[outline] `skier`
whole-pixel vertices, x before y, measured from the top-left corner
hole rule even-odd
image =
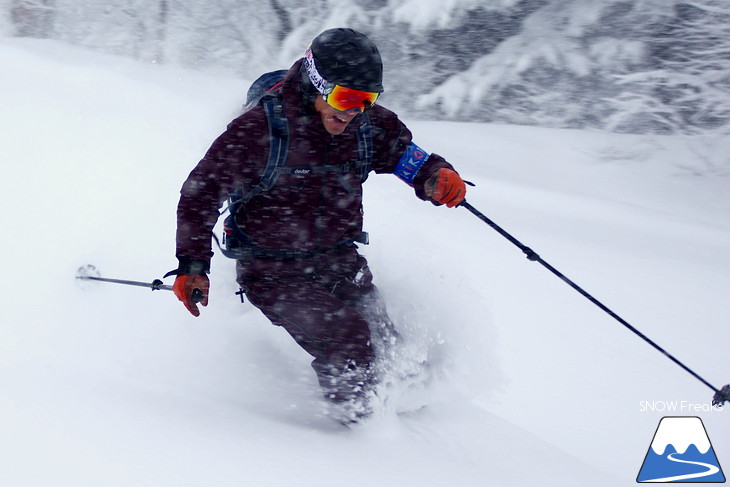
[[[465,198],[465,184],[454,168],[439,155],[429,154],[412,142],[412,134],[394,113],[376,103],[383,90],[381,56],[371,39],[352,29],[337,28],[324,31],[315,38],[303,57],[293,64],[278,87],[288,128],[285,167],[297,168],[280,174],[274,185],[246,202],[236,215],[236,224],[248,239],[249,256],[237,261],[237,280],[249,301],[274,324],[282,327],[314,358],[312,364],[325,397],[355,422],[369,414],[368,399],[377,380],[373,365],[376,356],[371,333],[381,333],[391,327],[365,258],[358,253],[356,242],[363,243],[362,183],[369,171],[394,174],[413,187],[418,198],[453,208]],[[176,255],[179,265],[173,288],[176,295],[194,317],[200,314],[193,294],[196,289],[202,306],[208,305],[212,229],[226,200],[235,189],[256,187],[266,167],[272,137],[268,117],[260,104],[236,118],[216,140],[182,186],[177,213]],[[369,159],[363,171],[363,127]]]

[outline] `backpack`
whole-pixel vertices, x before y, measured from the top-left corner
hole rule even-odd
[[[248,91],[242,114],[261,104],[268,120],[270,149],[267,161],[259,182],[244,193],[243,188],[238,188],[228,199],[228,204],[221,214],[228,212],[228,216],[224,219],[222,244],[214,234],[213,236],[220,250],[226,257],[238,260],[244,260],[251,257],[296,258],[306,258],[314,256],[328,249],[307,252],[292,250],[280,250],[268,249],[256,246],[252,240],[236,223],[236,217],[248,201],[274,187],[280,174],[318,174],[330,172],[336,172],[341,183],[350,192],[354,190],[342,175],[353,169],[359,170],[362,183],[366,179],[371,168],[373,152],[371,123],[368,114],[363,112],[358,130],[358,148],[359,160],[353,164],[309,167],[285,167],[289,144],[289,128],[282,101],[281,89],[287,70],[279,70],[263,74],[253,82]],[[334,245],[338,246],[355,242],[368,244],[367,232],[362,232],[355,238],[342,241]]]

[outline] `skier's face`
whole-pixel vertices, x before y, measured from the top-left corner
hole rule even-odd
[[[326,131],[332,135],[338,135],[342,134],[350,122],[356,117],[359,112],[360,111],[356,109],[348,111],[339,111],[332,107],[323,99],[322,95],[317,94],[314,105],[315,109],[319,114]]]

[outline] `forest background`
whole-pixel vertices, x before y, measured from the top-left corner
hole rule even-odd
[[[263,72],[287,67],[300,56],[313,37],[328,27],[349,26],[369,34],[380,47],[386,67],[384,105],[419,119],[491,122],[563,128],[598,129],[624,133],[705,135],[716,139],[730,133],[730,8],[726,0],[457,0],[430,2],[411,0],[0,0],[0,35],[53,39],[154,63],[164,63],[235,75],[250,81]],[[707,170],[727,170],[727,161],[712,160]]]

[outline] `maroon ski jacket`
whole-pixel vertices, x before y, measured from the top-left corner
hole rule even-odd
[[[344,175],[347,187],[335,173],[307,174],[281,174],[273,188],[257,196],[247,203],[239,220],[243,229],[257,245],[271,249],[316,252],[331,248],[337,243],[354,237],[362,231],[362,178],[356,170]],[[270,138],[266,114],[260,105],[231,121],[225,132],[216,139],[204,157],[189,175],[182,188],[177,213],[177,257],[182,260],[201,260],[210,263],[212,230],[219,216],[219,210],[234,190],[243,187],[244,191],[259,183],[268,157]],[[326,131],[319,116],[310,105],[303,102],[299,60],[289,69],[282,87],[283,103],[289,126],[289,142],[286,166],[316,166],[340,164],[358,160],[358,117],[352,121],[341,135],[333,136]],[[393,173],[411,143],[411,133],[395,114],[378,104],[368,110],[372,128],[373,153],[372,168],[376,173]],[[432,153],[418,171],[412,183],[418,198],[425,199],[424,183],[440,168],[453,168],[440,156]]]

